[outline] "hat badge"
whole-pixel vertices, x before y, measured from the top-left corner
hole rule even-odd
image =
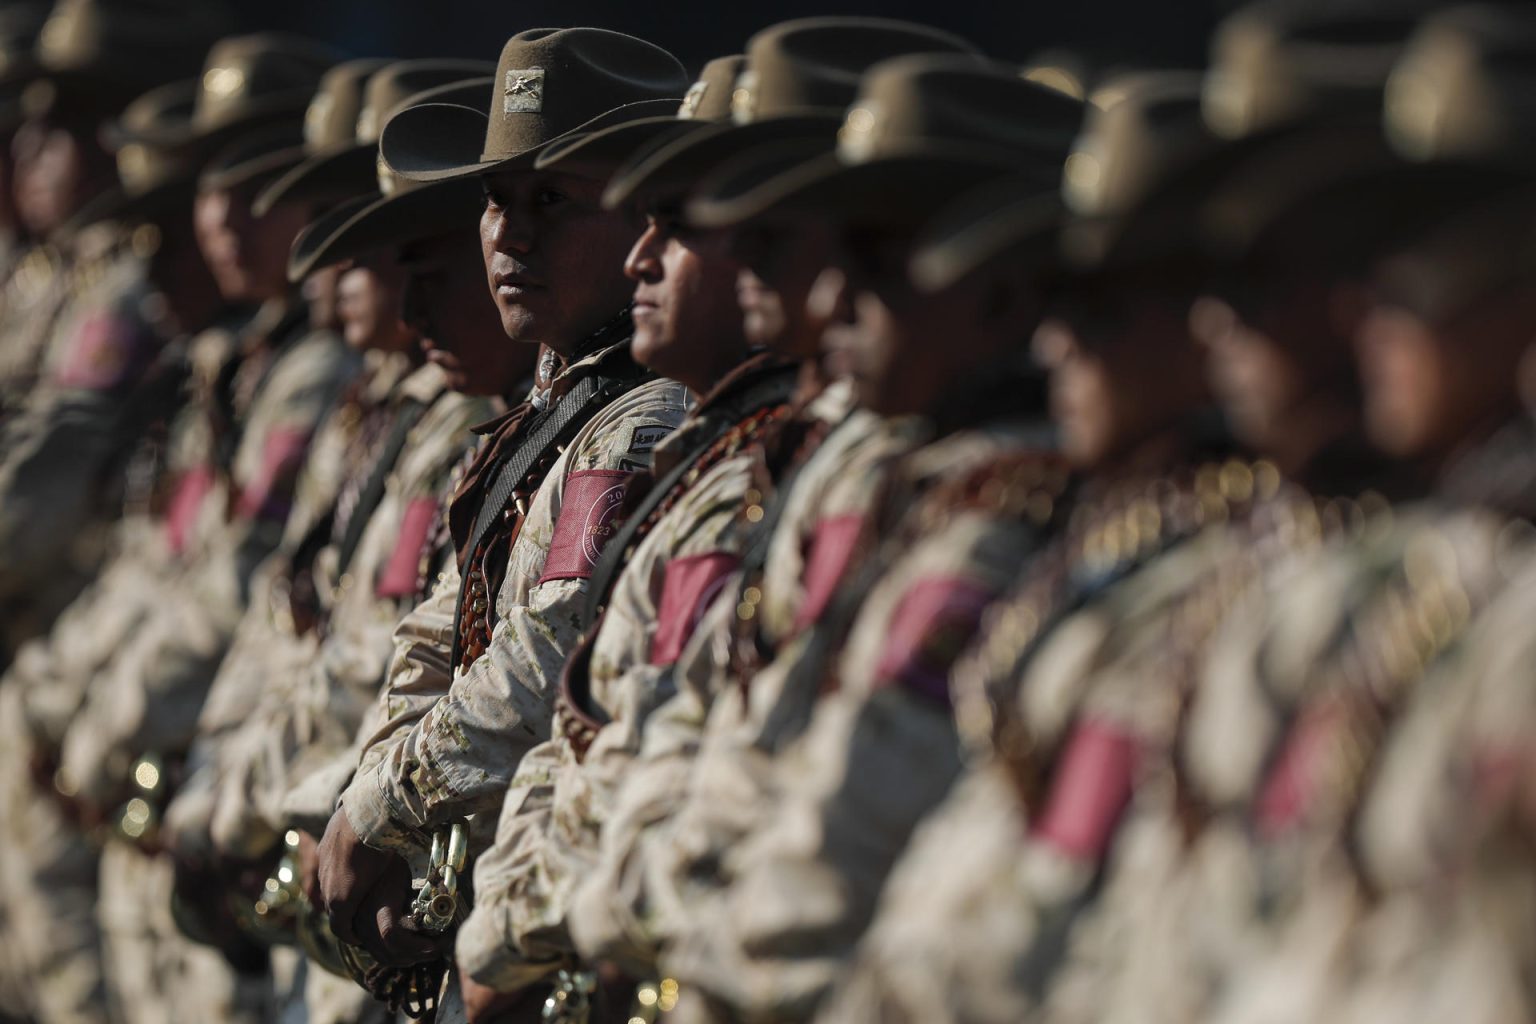
[[[849,110],[837,136],[839,156],[847,163],[861,163],[872,158],[878,140],[884,133],[886,125],[882,108],[872,100],[867,100]]]
[[[541,68],[510,69],[505,73],[504,100],[503,107],[504,113],[537,112],[541,111],[544,94],[545,70]]]
[[[732,121],[737,124],[745,124],[754,121],[757,105],[757,76],[754,71],[744,71],[738,76],[732,94],[730,106]]]
[[[677,115],[678,119],[687,120],[694,119],[705,95],[708,90],[708,83],[704,81],[695,81],[685,94],[682,101]]]
[[[210,69],[204,74],[203,84],[206,92],[212,96],[223,98],[231,96],[243,87],[245,80],[245,73],[238,68],[222,66]]]

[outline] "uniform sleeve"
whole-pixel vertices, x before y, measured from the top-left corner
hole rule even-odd
[[[560,670],[585,629],[584,608],[587,583],[605,537],[612,534],[611,496],[630,472],[644,464],[654,443],[683,421],[686,394],[678,384],[660,383],[638,389],[610,405],[582,432],[556,463],[549,482],[541,489],[513,551],[500,610],[488,651],[455,679],[385,759],[360,774],[342,800],[352,824],[366,843],[399,850],[412,846],[412,837],[459,817],[496,810],[523,754],[548,736]],[[447,605],[451,631],[452,600]]]

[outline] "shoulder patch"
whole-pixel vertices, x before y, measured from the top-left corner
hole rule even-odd
[[[658,606],[656,629],[650,647],[650,663],[654,666],[665,666],[675,662],[695,630],[706,609],[722,591],[729,576],[739,564],[739,558],[733,554],[719,551],[672,560],[666,566],[661,599]]]
[[[629,449],[630,454],[645,454],[653,450],[655,446],[672,432],[672,428],[663,424],[643,424],[633,429]]]
[[[824,518],[816,524],[809,546],[804,573],[804,593],[801,606],[794,620],[795,630],[803,629],[820,618],[848,567],[863,524],[863,517],[857,514]]]
[[[307,430],[278,428],[269,432],[265,439],[260,466],[254,476],[242,490],[238,504],[238,511],[241,516],[280,519],[286,517],[289,506],[289,497],[284,492],[290,488],[306,456],[311,435]]]
[[[947,706],[950,702],[949,681],[950,668],[977,632],[985,609],[996,594],[971,580],[958,577],[921,579],[903,594],[887,627],[891,642],[877,664],[875,676],[878,686],[900,686]]]
[[[415,595],[421,583],[421,561],[440,507],[435,497],[424,497],[411,500],[405,509],[400,525],[396,544],[376,580],[375,595],[385,598],[396,598]]]
[[[1067,856],[1080,861],[1097,862],[1105,855],[1123,812],[1131,797],[1141,747],[1135,735],[1113,723],[1088,719],[1076,724],[1059,758],[1041,814],[1034,830],[1035,836],[1053,846]]]
[[[589,579],[604,547],[616,531],[627,484],[633,474],[619,470],[584,470],[571,473],[566,479],[561,508],[539,583],[562,579]]]
[[[107,391],[116,388],[132,377],[144,361],[145,336],[133,321],[108,313],[100,313],[87,318],[80,324],[70,345],[69,354],[55,380],[64,388],[94,391]]]
[[[166,509],[165,526],[168,543],[173,554],[181,554],[185,549],[194,522],[205,497],[213,489],[214,477],[212,469],[205,465],[199,465],[189,470],[180,477]]]

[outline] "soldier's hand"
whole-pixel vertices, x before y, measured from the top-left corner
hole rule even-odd
[[[361,946],[383,964],[398,966],[434,959],[438,954],[438,943],[425,936],[405,930],[401,923],[412,895],[410,866],[396,854],[367,847],[359,838],[342,809],[334,814],[318,847],[318,876],[322,903],[335,933],[342,941]]]

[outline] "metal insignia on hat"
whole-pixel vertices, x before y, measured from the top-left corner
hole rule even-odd
[[[542,110],[545,70],[540,68],[510,70],[506,72],[504,92],[503,113],[538,112]]]
[[[381,153],[376,158],[376,173],[379,191],[384,197],[391,197],[398,189],[398,180],[386,162]]]
[[[1386,132],[1393,145],[1411,160],[1428,160],[1444,145],[1447,114],[1443,91],[1423,69],[1414,67],[1412,63],[1406,63],[1389,77],[1385,92]]]
[[[866,100],[849,110],[837,136],[839,156],[849,163],[859,163],[870,159],[874,154],[877,143],[886,126],[882,108],[872,100]]]
[[[1064,165],[1062,186],[1063,196],[1072,210],[1081,215],[1103,214],[1106,196],[1106,183],[1103,163],[1090,144],[1080,145],[1067,159]]]
[[[149,176],[149,157],[146,149],[142,144],[130,143],[122,147],[117,154],[117,163],[120,177],[130,192],[136,192],[146,184]]]
[[[688,90],[683,98],[677,115],[678,119],[689,120],[694,118],[709,87],[706,81],[696,81]]]
[[[312,146],[318,144],[326,122],[329,118],[334,104],[334,96],[328,92],[322,92],[313,99],[306,112],[304,126],[305,141]]]
[[[227,97],[235,93],[245,84],[245,74],[241,69],[232,67],[217,67],[208,70],[203,77],[204,88],[210,94],[217,97]]]
[[[756,98],[757,76],[754,71],[743,71],[737,78],[731,99],[730,109],[733,122],[737,124],[751,123],[755,117],[757,102]]]

